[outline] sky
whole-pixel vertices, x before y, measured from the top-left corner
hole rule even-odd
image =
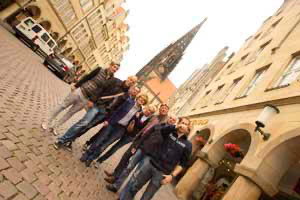
[[[262,24],[265,19],[274,14],[284,1],[282,0],[207,0],[149,0],[127,0],[123,7],[130,11],[126,21],[129,26],[129,30],[127,34],[129,37],[129,50],[125,52],[123,61],[121,63],[121,68],[116,75],[124,80],[130,75],[134,74],[147,64],[151,59],[172,42],[176,40],[202,21],[205,17],[209,17],[186,50],[182,60],[168,77],[177,88],[191,75],[193,71],[210,62],[219,51],[227,45],[229,48],[228,55],[237,51],[247,38],[254,34]]]

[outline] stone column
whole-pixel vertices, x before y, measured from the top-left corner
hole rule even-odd
[[[260,188],[248,179],[242,176],[239,176],[233,184],[225,195],[222,200],[234,200],[232,199],[239,200],[257,200],[259,199],[262,192]]]
[[[188,199],[199,184],[201,179],[203,176],[207,171],[209,167],[209,164],[205,161],[201,159],[198,159],[182,178],[175,188],[175,192],[179,200],[186,200]]]

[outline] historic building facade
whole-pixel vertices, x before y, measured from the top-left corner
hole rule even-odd
[[[31,16],[47,30],[57,42],[60,52],[68,57],[73,61],[77,61],[76,63],[83,66],[86,71],[90,71],[98,65],[106,68],[111,61],[117,62],[121,62],[124,52],[128,50],[129,46],[129,38],[125,35],[129,27],[124,21],[128,13],[121,5],[125,0],[18,0],[12,1],[6,0],[0,3],[0,19],[11,25],[15,25],[21,20],[27,16]]]
[[[270,17],[264,21],[262,25],[254,35],[247,39],[236,54],[227,62],[223,68],[207,86],[202,88],[194,99],[196,103],[191,105],[184,115],[189,117],[195,126],[190,138],[193,143],[193,149],[195,160],[185,175],[176,186],[176,193],[179,199],[199,199],[212,183],[223,189],[222,200],[292,199],[299,199],[300,191],[300,102],[300,83],[299,79],[300,71],[300,2],[296,0],[285,0],[282,6]],[[238,146],[241,150],[239,157],[233,156],[225,150],[224,144],[233,144]],[[269,119],[265,114],[272,114],[273,118]],[[267,134],[261,135],[261,130],[265,133],[270,133],[270,138]],[[278,113],[272,106],[276,106],[280,112]],[[265,127],[260,125],[264,122]]]
[[[169,97],[175,92],[176,88],[173,84],[168,78],[168,76],[174,69],[181,60],[185,50],[193,39],[203,24],[205,23],[206,19],[204,19],[201,23],[196,26],[176,41],[176,42],[172,43],[164,49],[158,54],[137,73],[139,80],[139,84],[143,92],[148,94],[153,104],[156,105],[163,103],[167,103]]]

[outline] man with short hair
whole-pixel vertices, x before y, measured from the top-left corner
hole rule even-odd
[[[129,98],[115,111],[114,111],[104,123],[104,128],[100,130],[100,133],[96,140],[82,156],[80,160],[85,163],[88,168],[94,159],[95,159],[111,144],[122,137],[126,130],[126,128],[130,120],[134,117],[137,112],[141,111],[143,105],[148,104],[148,96],[144,94],[137,96],[136,100],[131,98]]]
[[[120,200],[132,200],[140,189],[149,181],[150,181],[141,199],[144,200],[150,200],[159,189],[163,185],[171,183],[172,179],[177,176],[188,163],[192,152],[192,145],[187,137],[191,129],[190,124],[190,120],[187,118],[180,118],[176,126],[172,125],[158,125],[154,127],[149,131],[154,132],[149,135],[155,135],[157,139],[161,141],[160,143],[158,142],[156,147],[151,151],[138,168],[133,175],[125,187],[122,191],[120,195]]]
[[[56,136],[56,128],[63,124],[69,119],[76,113],[80,111],[86,106],[92,108],[94,104],[98,99],[104,89],[111,86],[114,82],[114,73],[120,69],[120,65],[112,62],[107,70],[99,67],[87,75],[82,78],[77,84],[71,86],[71,92],[57,108],[53,112],[51,115],[48,123],[43,123],[41,127],[45,130],[49,128],[53,131]],[[59,113],[66,109],[71,106],[71,107],[63,117],[56,123],[54,123],[54,119],[56,118]]]
[[[127,150],[123,155],[120,161],[116,167],[113,173],[109,173],[108,171],[104,171],[105,173],[108,177],[104,179],[104,180],[113,185],[107,185],[106,188],[111,191],[115,192],[120,188],[122,184],[137,164],[138,163],[142,160],[144,154],[147,154],[148,150],[151,151],[151,149],[143,148],[143,142],[145,137],[148,137],[151,132],[149,132],[154,126],[158,124],[163,123],[167,120],[169,108],[167,104],[161,104],[160,108],[159,109],[159,114],[153,117],[148,123],[137,135],[134,139],[133,143]],[[146,146],[153,146],[150,144]]]

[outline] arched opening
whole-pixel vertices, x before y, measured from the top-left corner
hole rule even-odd
[[[31,6],[26,7],[25,11],[28,16],[29,16],[36,20],[41,16],[41,9],[38,7],[33,5],[29,5]]]
[[[59,37],[59,33],[57,32],[53,32],[50,34],[52,38],[56,41],[57,41]]]
[[[75,56],[74,55],[70,55],[69,57],[68,55],[68,59],[72,62],[75,60]]]
[[[275,195],[270,194],[273,197],[264,196],[261,198],[262,200],[277,199],[286,199],[284,200],[300,199],[300,135],[290,138],[279,144],[270,151],[264,158],[257,171],[257,174],[261,179],[266,180],[266,186],[267,184],[271,187],[276,188],[279,192]],[[287,134],[283,134],[284,137]]]
[[[41,13],[41,9],[39,7],[31,5],[31,6],[26,7],[24,10],[20,9],[19,9],[15,12],[9,16],[4,20],[8,21],[6,22],[12,26],[15,26],[21,22],[21,21],[27,17],[31,17],[36,20],[40,17]]]
[[[64,47],[66,45],[67,41],[68,40],[61,40],[57,43],[58,47],[59,49],[60,47],[60,49]]]
[[[196,200],[209,198],[210,199],[221,199],[226,193],[232,185],[238,176],[234,171],[235,164],[241,163],[244,157],[247,153],[250,147],[251,143],[251,135],[247,130],[243,129],[236,129],[229,132],[218,139],[212,146],[207,153],[208,158],[215,165],[209,166],[209,168],[200,182],[198,186],[194,191],[192,195],[192,199]],[[227,149],[228,146],[238,147],[240,150],[232,151]]]
[[[68,56],[69,53],[71,53],[72,49],[71,47],[66,49],[61,53],[65,56]]]
[[[77,65],[75,66],[79,65],[79,61],[77,60],[76,59],[73,63],[73,65]]]
[[[47,20],[40,22],[40,24],[45,30],[49,31],[51,28],[51,23]]]

